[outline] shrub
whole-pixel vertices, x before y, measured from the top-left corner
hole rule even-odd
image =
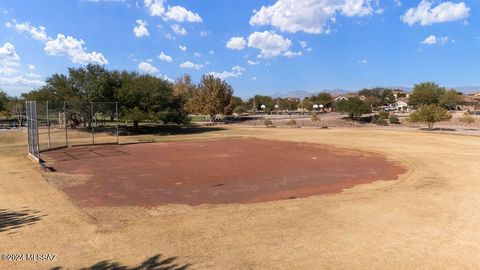
[[[465,112],[464,115],[458,120],[461,121],[463,123],[467,124],[471,124],[475,122],[475,118],[468,113],[469,112]]]
[[[363,114],[370,113],[371,109],[370,105],[360,99],[361,98],[356,97],[352,97],[347,100],[343,100],[335,102],[334,105],[336,111],[340,112],[347,113],[351,119],[357,118]]]
[[[387,126],[388,124],[386,120],[382,118],[378,118],[375,123],[378,125],[383,126]]]
[[[410,120],[415,123],[418,122],[423,122],[427,125],[429,130],[433,130],[434,123],[451,119],[452,116],[449,114],[447,110],[439,106],[434,104],[424,105],[419,107],[415,112],[410,115]]]
[[[391,124],[400,124],[399,118],[396,116],[395,115],[391,115],[389,118],[390,125]]]
[[[264,125],[267,127],[269,127],[273,125],[273,123],[270,119],[266,118],[264,120]]]
[[[286,124],[292,127],[296,126],[297,124],[296,120],[294,119],[290,119]]]
[[[315,123],[320,122],[321,119],[320,118],[316,112],[314,112],[311,117],[311,121],[315,124]]]
[[[388,119],[389,115],[389,112],[381,111],[378,115],[380,119]]]

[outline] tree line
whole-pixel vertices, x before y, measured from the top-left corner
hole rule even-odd
[[[245,101],[234,95],[234,89],[222,79],[209,75],[203,75],[199,83],[194,83],[189,75],[185,75],[173,82],[151,75],[128,71],[108,70],[98,65],[88,65],[80,68],[69,68],[67,74],[54,74],[46,79],[46,84],[41,88],[22,94],[20,98],[9,97],[6,93],[0,90],[0,116],[7,117],[15,114],[19,115],[25,100],[48,101],[64,101],[68,103],[109,102],[118,102],[122,119],[130,120],[136,128],[141,121],[182,124],[190,122],[188,114],[197,114],[208,115],[213,122],[217,115],[227,115],[260,111],[267,113],[282,111],[295,111],[299,109],[312,110],[316,104],[348,114],[352,119],[395,102],[394,89],[382,87],[366,88],[357,92],[357,96],[335,102],[331,94],[326,92],[321,92],[303,99],[291,98],[275,98],[264,95],[257,95]],[[409,105],[419,108],[429,105],[444,109],[454,109],[463,103],[461,95],[453,89],[447,89],[432,82],[426,82],[415,85],[409,99]]]
[[[233,88],[223,80],[210,75],[204,75],[199,84],[193,84],[187,75],[173,83],[155,76],[126,71],[108,70],[98,65],[89,65],[81,68],[69,68],[67,74],[54,74],[46,79],[46,84],[41,88],[22,94],[20,99],[11,97],[4,92],[0,90],[0,111],[4,117],[12,114],[13,103],[23,104],[28,100],[57,102],[64,101],[70,104],[83,104],[93,102],[118,102],[122,119],[133,121],[135,130],[141,121],[159,122],[165,124],[171,123],[180,124],[185,124],[189,122],[189,113],[208,114],[213,119],[216,114],[230,114],[233,106]]]

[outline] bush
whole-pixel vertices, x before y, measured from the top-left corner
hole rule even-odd
[[[399,118],[396,116],[395,115],[391,115],[389,118],[390,125],[391,124],[400,124]]]
[[[273,125],[273,123],[270,119],[266,118],[264,120],[264,125],[267,127],[269,127]]]
[[[472,116],[467,112],[465,112],[463,116],[458,120],[461,122],[467,124],[471,124],[475,122],[475,118]]]
[[[388,124],[386,120],[382,118],[378,118],[377,120],[376,118],[375,124],[379,125],[380,126],[387,126]]]
[[[296,126],[297,124],[296,120],[294,119],[290,119],[286,124],[292,127]]]
[[[340,112],[347,113],[352,120],[355,118],[359,117],[363,114],[370,113],[371,111],[371,106],[357,97],[353,97],[346,100],[341,100],[334,103],[334,107],[337,112]]]
[[[410,121],[414,123],[419,122],[423,122],[427,125],[429,130],[432,130],[434,123],[451,119],[452,117],[447,110],[439,106],[434,104],[424,105],[419,107],[415,112],[410,115]]]
[[[389,117],[389,112],[381,111],[378,115],[380,119],[388,119]]]

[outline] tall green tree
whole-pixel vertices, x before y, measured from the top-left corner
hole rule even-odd
[[[232,100],[233,92],[233,88],[227,83],[223,80],[212,75],[203,75],[200,83],[198,86],[195,94],[192,101],[196,104],[196,112],[202,114],[209,115],[211,120],[214,121],[217,114],[227,114],[233,112],[233,104]]]
[[[453,89],[449,89],[451,90],[446,90],[439,98],[439,105],[447,109],[451,110],[455,110],[458,106],[463,104],[464,102],[461,93],[460,93]]]
[[[0,88],[0,112],[3,112],[8,110],[8,105],[10,101],[10,98],[7,93],[3,91]]]
[[[435,104],[429,104],[427,105],[422,105],[414,112],[410,114],[410,121],[415,122],[413,123],[420,122],[424,122],[431,131],[435,123],[442,121],[450,120],[452,117],[447,110],[440,106]]]
[[[325,107],[329,106],[333,101],[333,98],[330,93],[322,92],[321,92],[316,95],[313,95],[309,97],[307,97],[303,100],[303,104],[304,108],[311,109],[313,108],[313,105],[322,105]]]
[[[278,105],[279,103],[280,110],[287,110],[292,111],[297,110],[298,106],[299,108],[300,103],[299,99],[285,98],[279,98],[278,101]],[[274,101],[277,102],[277,101],[278,100]]]
[[[249,109],[252,109],[255,104],[255,110],[261,110],[261,106],[264,105],[265,107],[265,111],[269,111],[273,109],[276,103],[276,102],[272,97],[264,95],[255,95],[254,97],[249,99],[247,103],[247,107],[249,107]]]
[[[433,104],[439,104],[440,98],[445,92],[445,88],[441,87],[437,84],[433,82],[423,82],[415,85],[412,93],[409,98],[409,103],[414,106],[417,106]]]
[[[120,75],[122,82],[122,87],[116,93],[116,99],[122,104],[122,112],[126,118],[132,121],[136,131],[138,128],[139,122],[143,120],[156,121],[160,121],[165,124],[168,123],[175,123],[180,124],[189,123],[188,115],[184,108],[184,99],[180,96],[174,94],[173,85],[167,81],[150,75],[141,75],[135,72],[132,73],[124,71]]]
[[[185,109],[189,112],[194,112],[199,108],[195,107],[198,105],[194,103],[194,97],[196,94],[197,90],[197,86],[193,83],[191,78],[189,74],[184,74],[183,76],[179,78],[174,82],[173,87],[174,94],[178,96],[184,100],[184,105]]]
[[[395,102],[395,96],[394,98],[393,90],[388,88],[382,87],[376,87],[370,89],[366,88],[359,91],[358,94],[359,96],[363,96],[366,98],[366,102],[375,107],[383,106],[391,104]]]
[[[370,113],[371,111],[371,107],[369,104],[357,97],[352,97],[347,100],[343,100],[337,101],[334,105],[334,109],[339,112],[347,113],[351,119],[355,119],[353,118],[359,117],[363,114]]]

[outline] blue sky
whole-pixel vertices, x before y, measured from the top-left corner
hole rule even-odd
[[[20,1],[0,1],[0,88],[12,95],[40,87],[44,79],[54,73],[66,73],[68,68],[93,63],[102,64],[109,68],[133,70],[175,80],[184,73],[191,74],[196,82],[202,74],[211,73],[228,81],[239,96],[248,97],[256,93],[267,94],[300,90],[311,91],[340,88],[350,90],[374,86],[409,86],[422,81],[435,81],[444,86],[480,85],[480,18],[480,1],[328,0],[303,0],[239,1],[219,0],[197,1],[153,0],[139,1],[123,0]]]

